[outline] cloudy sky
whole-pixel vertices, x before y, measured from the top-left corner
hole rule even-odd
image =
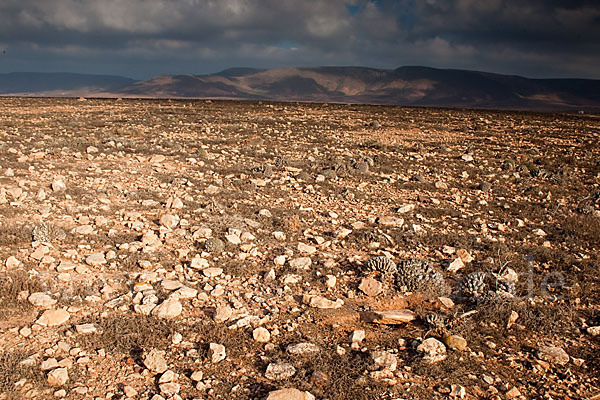
[[[600,79],[600,4],[596,0],[258,0],[0,0],[0,72],[24,71],[117,74],[139,79],[167,73],[203,74],[239,66],[265,68],[288,66],[353,65],[380,68],[395,68],[405,65],[423,65],[441,68],[462,68],[537,77],[580,77]]]

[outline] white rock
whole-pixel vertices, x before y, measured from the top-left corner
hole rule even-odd
[[[336,309],[342,307],[344,303],[343,300],[339,299],[333,301],[319,295],[303,295],[303,302],[308,305],[315,308],[324,309]]]
[[[51,189],[55,192],[63,191],[66,190],[66,185],[62,179],[56,179],[52,182],[51,187]]]
[[[413,204],[406,204],[401,206],[397,209],[397,211],[398,213],[403,214],[411,211],[415,209],[415,205]]]
[[[266,400],[315,400],[315,396],[309,392],[305,391],[304,392],[294,388],[285,388],[269,392],[268,396],[267,396]]]
[[[20,267],[21,263],[16,257],[12,256],[11,256],[7,258],[5,262],[5,266],[9,269]]]
[[[295,367],[289,363],[282,362],[278,363],[270,363],[267,367],[265,374],[265,377],[271,380],[280,380],[287,379],[295,375],[296,371]]]
[[[449,265],[447,269],[447,271],[452,272],[450,273],[455,273],[461,269],[465,266],[461,258],[459,257],[458,257],[452,261]]]
[[[278,231],[273,231],[272,234],[276,240],[283,241],[287,240],[286,239],[286,236],[284,232]]]
[[[316,247],[299,242],[297,246],[298,251],[309,255],[313,254],[317,251]]]
[[[155,154],[157,155],[153,155],[149,160],[149,163],[152,164],[156,164],[161,163],[166,160],[166,158],[165,156],[160,154]]]
[[[391,216],[382,216],[377,219],[378,224],[385,226],[401,227],[404,223],[404,219],[402,218]]]
[[[593,336],[599,336],[600,334],[600,326],[591,326],[593,327],[588,327],[587,330],[588,334],[592,335]]]
[[[85,260],[88,265],[95,266],[102,265],[107,263],[104,253],[96,253],[89,255]]]
[[[164,383],[173,382],[176,378],[176,374],[171,370],[166,370],[161,376],[158,381],[159,384]]]
[[[310,257],[298,257],[300,258],[296,258],[289,261],[289,265],[293,268],[302,269],[307,269],[312,263],[312,261]]]
[[[220,344],[214,343],[210,343],[209,348],[209,356],[211,359],[212,363],[217,363],[225,359],[226,357],[226,350],[224,346]]]
[[[438,340],[434,338],[428,338],[421,343],[417,348],[417,351],[424,353],[424,360],[431,363],[435,363],[444,360],[446,357],[446,348],[444,344]]]
[[[62,386],[68,382],[69,378],[68,372],[66,368],[56,368],[49,373],[47,379],[49,385],[54,387],[58,387]]]
[[[42,292],[33,292],[28,298],[29,302],[36,307],[47,309],[52,307],[58,302],[49,295]]]
[[[234,234],[228,234],[230,235],[225,235],[226,240],[232,244],[237,245],[241,244],[241,240],[240,237]]]
[[[286,349],[287,353],[293,355],[303,355],[317,353],[321,351],[321,347],[312,343],[305,342],[301,343],[292,344],[288,345]]]
[[[379,369],[383,369],[391,371],[397,370],[398,360],[397,356],[393,354],[386,351],[372,351],[371,356],[375,366]]]
[[[181,314],[183,308],[181,303],[177,299],[169,298],[152,310],[152,314],[158,318],[171,319],[175,318]]]
[[[157,349],[153,349],[146,353],[143,360],[145,367],[152,372],[157,373],[164,373],[168,368],[167,363],[164,357],[165,352]]]
[[[270,333],[266,328],[262,327],[259,327],[253,330],[253,336],[254,340],[260,343],[265,343],[269,342],[270,338]]]
[[[58,367],[58,360],[57,362],[56,358],[49,358],[43,361],[42,362],[40,368],[44,371],[53,369]]]
[[[351,343],[361,343],[365,338],[365,331],[363,330],[356,330],[351,334],[350,341],[351,339]]]
[[[214,267],[211,267],[207,268],[202,271],[205,276],[210,278],[212,277],[216,277],[222,274],[223,273],[223,269],[222,268]]]
[[[48,310],[44,312],[36,322],[38,325],[52,327],[61,325],[68,321],[71,315],[64,309],[58,309],[56,310]]]
[[[88,334],[97,332],[97,329],[95,325],[91,323],[88,323],[84,324],[79,324],[75,326],[76,330],[79,334]]]
[[[226,321],[231,318],[232,314],[233,316],[233,311],[231,307],[227,305],[219,305],[215,310],[214,317],[213,315],[213,320],[218,323],[221,323]]]
[[[170,214],[165,214],[161,216],[160,220],[160,224],[164,227],[168,229],[172,229],[176,227],[179,223],[180,222],[180,218],[176,215]]]
[[[190,267],[194,269],[201,270],[205,268],[209,267],[209,261],[205,259],[198,256],[199,257],[194,257],[191,261]]]
[[[180,392],[181,388],[180,384],[176,382],[167,382],[169,383],[164,383],[159,385],[159,389],[162,394],[167,396],[167,397],[171,398],[176,395]]]
[[[92,225],[80,225],[72,230],[72,233],[82,235],[88,235],[93,233],[94,231],[94,229]]]
[[[183,286],[170,295],[169,298],[176,299],[191,299],[197,296],[199,290],[185,286]]]

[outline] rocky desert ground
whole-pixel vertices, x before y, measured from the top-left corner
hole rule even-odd
[[[600,118],[592,115],[546,114],[347,105],[224,101],[15,98],[0,99],[0,399],[585,399],[600,399]]]

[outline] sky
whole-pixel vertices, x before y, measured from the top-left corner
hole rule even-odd
[[[138,79],[146,79],[159,74],[207,74],[233,67],[273,68],[291,66],[360,66],[389,69],[410,65],[477,70],[539,78],[575,77],[600,79],[600,2],[595,0],[242,0],[0,0],[0,72],[67,72],[120,75]]]

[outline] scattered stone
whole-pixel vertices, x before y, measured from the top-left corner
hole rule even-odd
[[[508,399],[511,399],[516,398],[521,396],[521,393],[518,388],[514,387],[513,387],[505,393],[505,397]]]
[[[547,361],[554,364],[563,365],[567,364],[571,358],[569,356],[563,348],[554,346],[542,346],[537,353],[538,358],[542,360]]]
[[[289,263],[290,267],[298,269],[308,269],[308,268],[312,263],[312,261],[310,257],[300,257],[290,260]]]
[[[233,314],[233,310],[230,306],[226,305],[219,305],[215,310],[215,312],[213,316],[213,320],[218,323],[221,323],[226,321],[230,319]]]
[[[284,388],[286,389],[281,389],[269,392],[268,397],[267,395],[266,400],[315,400],[315,398],[310,392],[304,391],[304,392],[294,388]]]
[[[36,322],[36,324],[43,326],[52,327],[61,325],[67,322],[70,318],[70,314],[64,309],[58,309],[54,310],[48,310],[44,312]]]
[[[438,340],[434,338],[425,339],[417,348],[417,352],[418,351],[424,354],[423,360],[430,363],[434,363],[442,361],[447,357],[446,348],[443,343]]]
[[[52,307],[58,302],[49,295],[42,292],[36,292],[31,294],[28,298],[29,303],[30,303],[36,307],[47,309]]]
[[[176,215],[170,214],[165,214],[161,216],[160,220],[160,224],[164,227],[168,229],[172,229],[176,227],[179,223],[180,222],[180,218]]]
[[[301,343],[292,344],[288,345],[286,349],[287,353],[294,355],[303,355],[317,353],[321,351],[321,347],[317,345],[312,343],[305,342]]]
[[[290,378],[296,374],[296,368],[291,364],[283,362],[279,363],[271,363],[268,365],[265,373],[265,377],[271,380],[282,380]]]
[[[5,265],[7,269],[11,269],[19,267],[21,265],[21,261],[19,261],[15,256],[11,256],[7,258],[5,262]]]
[[[457,384],[452,384],[451,386],[450,397],[463,399],[466,395],[466,391],[465,387],[462,386]]]
[[[600,326],[591,326],[593,327],[588,327],[587,330],[588,334],[589,334],[592,336],[599,336],[600,334]]]
[[[84,324],[79,324],[75,326],[77,333],[81,334],[85,334],[96,333],[97,329],[95,325],[91,323],[88,323]]]
[[[467,349],[467,342],[462,336],[456,335],[449,335],[444,338],[444,342],[447,347],[453,350],[459,351],[463,351]]]
[[[461,258],[459,257],[455,259],[449,264],[449,265],[447,269],[448,272],[455,273],[461,269],[465,266]]]
[[[107,263],[107,261],[104,253],[96,253],[89,255],[85,260],[88,265],[93,266],[97,266],[102,265]]]
[[[47,379],[48,384],[53,387],[59,387],[65,385],[69,379],[68,371],[67,368],[57,368],[49,372]]]
[[[397,213],[404,214],[414,210],[415,209],[415,205],[413,204],[406,204],[396,209]]]
[[[225,359],[226,357],[226,351],[225,346],[215,343],[210,343],[209,348],[209,356],[211,360],[212,363],[217,363]]]
[[[324,309],[336,309],[342,307],[344,303],[344,301],[340,299],[333,301],[326,298],[322,296],[316,295],[303,295],[303,302],[308,305],[315,308]]]
[[[265,343],[269,342],[271,336],[269,331],[265,328],[263,327],[259,327],[253,330],[253,336],[254,340],[260,343]]]
[[[56,192],[60,192],[66,190],[66,185],[62,179],[56,179],[52,182],[51,187],[52,191]]]
[[[371,322],[379,324],[388,325],[397,325],[401,324],[408,323],[416,319],[416,314],[412,311],[408,309],[398,309],[400,310],[395,310],[373,311],[373,318]]]
[[[167,363],[164,357],[165,352],[157,349],[153,349],[144,355],[144,359],[143,360],[144,364],[150,371],[154,373],[161,374],[165,372],[168,368]]]
[[[511,313],[508,319],[507,324],[507,329],[509,329],[512,327],[519,317],[519,315],[517,312],[513,311],[511,311]]]
[[[374,297],[378,295],[383,292],[383,287],[382,283],[371,277],[364,277],[361,281],[358,287],[363,293],[370,297]]]
[[[304,253],[309,255],[313,254],[317,251],[316,247],[302,243],[301,241],[299,244],[298,242],[297,248],[300,253]]]
[[[181,303],[177,299],[169,298],[162,303],[154,308],[151,313],[158,318],[171,319],[178,317],[182,313],[183,307]]]

